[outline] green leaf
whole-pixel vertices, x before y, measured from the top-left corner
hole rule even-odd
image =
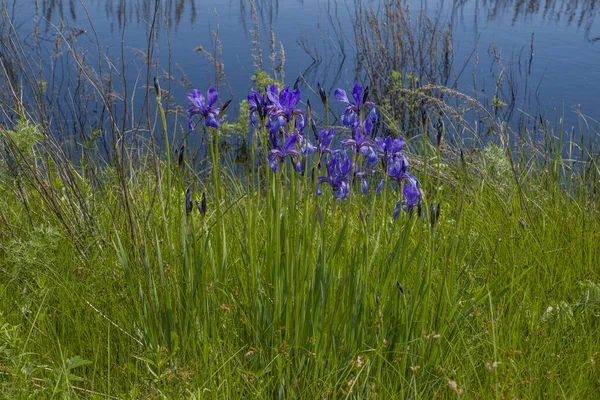
[[[91,361],[83,359],[78,356],[73,357],[67,360],[67,370],[71,370],[79,367],[88,365],[93,363]]]

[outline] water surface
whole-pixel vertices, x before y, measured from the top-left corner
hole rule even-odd
[[[10,6],[17,29],[26,38],[37,25],[41,41],[48,43],[44,54],[48,66],[55,52],[53,45],[58,35],[74,35],[89,61],[104,63],[104,68],[126,76],[128,97],[137,91],[145,91],[148,77],[143,55],[150,49],[160,68],[154,66],[152,73],[175,78],[166,84],[181,106],[187,106],[186,92],[191,86],[204,90],[211,84],[217,84],[222,97],[238,102],[245,97],[252,85],[250,78],[256,68],[251,33],[258,21],[264,70],[269,71],[281,61],[270,61],[270,43],[273,31],[276,51],[283,45],[285,81],[291,85],[298,77],[303,91],[308,92],[320,81],[330,92],[337,87],[350,87],[354,79],[365,80],[356,74],[354,31],[356,2],[351,0],[255,0],[252,5],[249,0],[167,0],[157,1],[131,0],[45,0],[17,2]],[[491,0],[435,1],[399,1],[415,19],[421,10],[431,18],[452,26],[453,68],[449,86],[489,104],[499,76],[507,80],[499,94],[501,100],[514,103],[510,119],[519,118],[523,113],[538,114],[555,121],[563,116],[567,126],[578,125],[577,110],[593,118],[600,117],[597,105],[600,88],[600,24],[596,22],[599,11],[595,0],[572,1],[564,0],[529,1]],[[215,56],[223,66],[226,79],[220,82],[212,62],[198,50],[199,46]],[[382,1],[361,2],[372,5],[375,11],[381,11]],[[123,85],[114,84],[114,91],[123,94]],[[155,35],[155,44],[148,46],[151,32]],[[183,79],[183,86],[174,83]]]

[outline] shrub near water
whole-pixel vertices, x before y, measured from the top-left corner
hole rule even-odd
[[[592,398],[598,389],[597,358],[598,314],[598,206],[596,165],[582,173],[568,170],[558,155],[514,164],[504,151],[492,148],[453,159],[449,148],[431,146],[427,141],[372,138],[377,107],[368,101],[368,92],[356,83],[350,97],[341,89],[334,96],[345,104],[341,127],[314,127],[312,110],[299,108],[300,90],[273,86],[252,93],[248,99],[254,131],[249,175],[231,176],[226,159],[219,152],[220,128],[225,114],[215,90],[191,94],[190,123],[209,137],[211,173],[199,180],[183,151],[171,167],[171,155],[155,170],[151,153],[121,179],[119,170],[106,169],[93,179],[87,166],[81,171],[62,159],[53,145],[41,146],[50,136],[27,136],[38,128],[24,123],[11,130],[2,129],[2,228],[0,232],[0,365],[2,394],[7,397],[98,396],[124,397],[303,398],[559,397]],[[409,173],[409,150],[423,149],[423,168]],[[321,90],[321,98],[328,116],[329,96]]]

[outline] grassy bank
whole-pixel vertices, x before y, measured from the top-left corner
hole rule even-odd
[[[387,180],[380,194],[372,186],[365,196],[353,186],[349,198],[335,201],[328,186],[316,197],[316,165],[297,176],[290,161],[281,164],[277,173],[269,169],[258,142],[252,143],[251,160],[245,174],[235,174],[227,154],[219,154],[218,130],[206,128],[211,157],[197,164],[188,152],[169,156],[148,147],[105,166],[87,158],[72,162],[40,127],[23,119],[16,126],[0,128],[3,150],[0,162],[0,392],[4,397],[163,398],[456,398],[593,398],[600,386],[597,364],[600,305],[598,167],[593,157],[565,161],[557,151],[541,154],[513,141],[462,150],[418,136],[407,143],[405,150],[420,184],[422,206],[393,217],[395,203],[402,197],[400,187]]]
[[[582,116],[579,134],[525,113],[514,133],[505,122],[519,103],[504,104],[502,92],[514,93],[497,55],[494,95],[471,98],[455,88],[451,25],[421,12],[414,20],[401,1],[391,2],[379,13],[364,2],[355,2],[356,74],[370,83],[371,90],[327,93],[320,86],[299,102],[300,93],[273,80],[263,69],[259,13],[278,2],[251,2],[240,18],[252,20],[251,51],[256,71],[251,82],[260,91],[238,105],[239,119],[211,92],[192,92],[191,132],[183,115],[190,104],[176,93],[193,85],[170,57],[165,71],[156,38],[171,2],[122,4],[117,13],[142,15],[150,24],[145,50],[132,52],[124,37],[128,18],[123,18],[120,58],[109,56],[88,15],[90,37],[70,26],[53,27],[49,36],[41,33],[47,24],[35,18],[32,33],[21,38],[10,7],[0,2],[0,305],[0,398],[304,398],[595,398],[599,392],[600,244],[598,133]],[[208,38],[212,46],[195,48],[215,68],[215,86],[226,90],[222,49],[217,30]],[[285,51],[277,49],[272,25],[269,50],[273,77],[283,81]],[[341,60],[346,36],[334,26],[336,33]],[[301,78],[295,83],[307,92],[313,82]],[[51,15],[57,3],[51,2],[44,14]],[[93,52],[86,45],[90,39],[96,42]],[[47,43],[54,49],[46,61]]]

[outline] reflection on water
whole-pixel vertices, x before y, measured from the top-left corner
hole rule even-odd
[[[539,16],[544,22],[561,26],[569,26],[576,25],[578,29],[582,30],[587,40],[594,41],[600,40],[600,37],[591,37],[591,31],[594,26],[594,22],[600,11],[597,6],[598,0],[475,0],[480,4],[479,8],[486,14],[488,20],[494,20],[501,17],[511,15],[513,24],[519,21]],[[457,0],[454,4],[463,5],[469,1],[461,0]]]
[[[36,0],[36,14],[43,17],[45,21],[55,21],[55,18],[76,22],[84,10],[104,10],[104,16],[115,23],[114,28],[121,29],[124,25],[133,23],[149,25],[155,14],[162,17],[156,20],[157,29],[168,27],[175,29],[181,24],[196,24],[199,15],[212,12],[211,8],[206,6],[206,0],[84,0],[82,8],[80,0]],[[587,40],[594,41],[600,40],[599,36],[591,35],[595,20],[599,13],[598,0],[452,0],[451,5],[455,14],[463,12],[465,8],[474,8],[489,21],[510,16],[513,24],[534,17],[540,17],[544,22],[568,27],[574,25],[581,29]],[[269,25],[274,23],[281,8],[287,5],[277,0],[253,0],[261,22]],[[221,9],[235,6],[239,10],[242,23],[246,28],[248,15],[248,0],[225,0],[215,3]],[[401,0],[401,2],[414,8],[421,7],[427,8],[437,5],[438,1],[421,1]],[[347,6],[348,2],[344,0],[332,1]],[[300,4],[304,4],[304,0],[295,0]],[[330,3],[331,1],[323,0],[320,3]],[[307,5],[307,11],[312,7]],[[310,5],[318,2],[314,1]]]
[[[249,0],[225,0],[218,2],[211,2],[213,7],[207,7],[206,1],[200,0],[85,0],[36,0],[36,15],[42,17],[44,22],[54,22],[58,20],[76,22],[86,13],[92,14],[99,10],[103,11],[104,17],[113,22],[113,28],[120,29],[127,25],[135,24],[149,26],[153,21],[155,15],[159,16],[155,22],[157,31],[166,28],[176,29],[182,24],[196,24],[199,15],[213,13],[213,8],[228,9],[235,5],[240,11],[240,17],[244,26],[248,26],[249,6]],[[278,15],[280,4],[279,0],[253,0],[254,5],[262,22],[268,25],[274,23]],[[93,18],[97,18],[101,15],[92,15]]]
[[[103,11],[104,17],[111,21],[113,29],[121,29],[125,26],[133,24],[149,26],[154,22],[156,31],[168,27],[177,28],[181,23],[195,24],[198,16],[198,8],[202,2],[198,0],[157,0],[153,1],[143,0],[86,0],[82,2],[78,0],[36,0],[36,15],[43,17],[44,22],[54,22],[58,19],[64,21],[77,22],[79,18],[87,18],[88,11],[92,18],[98,18],[102,16],[94,14],[99,10]],[[155,15],[160,16],[154,21]]]
[[[126,24],[130,25],[135,22],[138,25],[146,25],[148,29],[152,23],[154,27],[158,32],[166,27],[174,27],[175,29],[182,23],[195,24],[198,15],[197,0],[182,0],[158,1],[136,0],[88,0],[91,6],[103,5],[105,16],[110,19],[116,22],[118,29],[122,29]],[[155,19],[155,15],[161,17]]]
[[[42,0],[40,5],[40,0],[36,0],[36,14],[44,16],[45,20],[49,21],[53,21],[55,16],[57,16],[61,19],[66,19],[64,1],[60,0]],[[75,21],[77,17],[77,14],[75,4],[75,0],[68,0],[68,11],[72,20]]]

